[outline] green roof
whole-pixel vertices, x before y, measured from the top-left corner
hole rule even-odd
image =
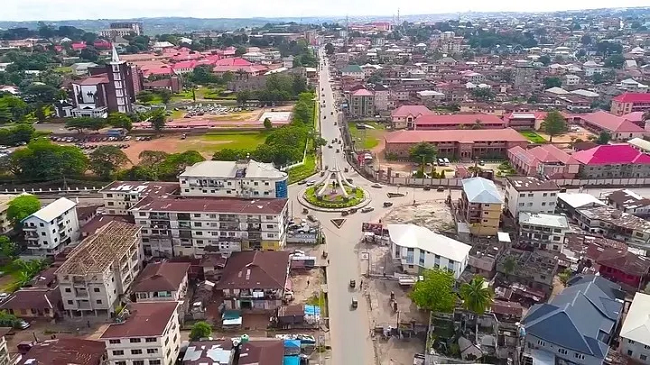
[[[363,71],[360,66],[356,65],[348,65],[344,68],[343,68],[341,72],[355,73],[359,73],[363,72]]]

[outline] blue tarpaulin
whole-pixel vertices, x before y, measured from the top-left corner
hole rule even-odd
[[[304,307],[304,311],[305,315],[310,316],[320,316],[321,310],[319,306],[311,305],[305,305]]]
[[[287,348],[300,348],[301,346],[301,342],[298,340],[284,340],[284,347]]]
[[[283,365],[300,365],[300,358],[297,356],[285,356],[283,361]]]

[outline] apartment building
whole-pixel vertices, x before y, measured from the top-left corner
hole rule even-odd
[[[147,182],[115,181],[110,184],[99,191],[102,195],[102,199],[104,204],[104,210],[106,215],[128,215],[130,209],[142,199],[149,196],[160,198],[169,197],[179,190],[179,184],[171,182]]]
[[[17,195],[4,194],[0,194],[0,234],[5,234],[13,229],[11,222],[7,218],[6,212],[9,207],[10,201],[14,199]]]
[[[623,178],[637,178],[650,177],[650,155],[640,151],[627,144],[613,144],[611,145],[602,145],[586,150],[577,152],[572,156],[581,164],[579,174],[581,178],[592,179]]]
[[[188,272],[190,268],[190,264],[181,262],[157,262],[148,264],[136,278],[131,290],[135,295],[137,302],[156,301],[183,301],[187,292],[188,286]]]
[[[650,199],[642,196],[628,189],[621,189],[604,194],[603,197],[607,202],[607,204],[625,213],[629,213],[644,218],[650,216]]]
[[[462,180],[463,190],[458,202],[458,214],[467,226],[471,234],[478,236],[496,236],[498,230],[502,208],[503,201],[498,190],[493,181],[478,177]]]
[[[60,198],[22,220],[22,225],[28,249],[32,255],[43,256],[53,256],[59,253],[69,244],[77,240],[79,233],[79,224],[76,209],[76,203],[66,198]]]
[[[407,273],[420,274],[424,269],[443,268],[452,272],[457,280],[468,265],[471,246],[431,231],[427,228],[410,224],[389,224],[388,228],[391,246],[392,257]]]
[[[207,253],[229,253],[252,249],[257,250],[280,250],[286,243],[286,225],[288,221],[288,199],[269,199],[247,200],[240,199],[174,198],[159,199],[145,198],[131,209],[137,225],[142,226],[142,245],[146,257],[165,257],[180,256],[201,257]]]
[[[119,314],[115,323],[110,324],[100,338],[106,345],[108,361],[107,365],[168,365],[175,364],[180,352],[181,339],[179,318],[177,308],[179,304],[172,301],[170,302],[140,303],[132,303]]]
[[[349,115],[353,117],[373,117],[375,114],[374,98],[374,94],[370,91],[366,89],[360,89],[351,93],[348,97],[349,101],[348,110]]]
[[[247,161],[204,161],[186,168],[184,172],[180,174],[179,179],[182,196],[191,197],[216,197],[256,199],[261,198],[269,199],[282,198],[288,198],[288,174],[277,169],[272,164],[249,160]]]
[[[552,179],[557,178],[563,178],[572,179],[577,175],[580,169],[580,163],[567,153],[553,145],[545,144],[530,149],[526,149],[519,146],[515,146],[507,151],[508,159],[512,165],[520,174],[528,176],[535,176],[537,175]]]
[[[610,109],[611,113],[620,116],[630,113],[635,112],[644,112],[650,110],[650,93],[633,93],[627,92],[613,98]]]
[[[522,212],[539,213],[554,213],[557,200],[557,195],[560,191],[559,187],[555,182],[548,180],[544,180],[534,177],[508,177],[506,180],[505,205],[508,212],[515,218]]]
[[[650,221],[638,217],[632,214],[622,212],[615,208],[607,206],[601,206],[599,207],[577,210],[574,215],[580,228],[588,232],[600,234],[606,237],[626,242],[629,246],[647,250],[647,243],[650,239]]]
[[[13,364],[9,361],[11,360],[7,345],[7,343],[5,337],[10,332],[13,330],[11,327],[0,327],[0,365],[9,365]]]
[[[625,317],[620,333],[621,340],[620,351],[623,355],[639,363],[646,364],[650,364],[650,333],[646,330],[650,324],[650,318],[647,316],[650,311],[650,295],[639,292],[637,292],[634,297]]]
[[[143,258],[140,247],[140,227],[132,224],[116,221],[112,221],[92,235],[84,239],[67,257],[65,261],[56,272],[64,308],[66,315],[75,318],[91,316],[111,318],[136,277],[140,271]]]
[[[566,233],[571,232],[567,218],[562,215],[539,213],[521,212],[518,216],[518,228],[519,232],[517,245],[523,248],[530,247],[557,252],[562,252],[564,245]]]

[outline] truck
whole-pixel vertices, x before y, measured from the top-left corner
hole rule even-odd
[[[388,198],[403,197],[406,195],[406,194],[398,192],[388,192],[387,194]]]

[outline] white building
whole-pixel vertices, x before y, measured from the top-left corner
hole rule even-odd
[[[175,301],[179,302],[184,300],[188,287],[188,272],[190,267],[190,263],[176,262],[158,262],[148,264],[137,277],[133,285],[131,290],[135,295],[137,302],[158,301]]]
[[[23,229],[28,248],[33,255],[44,256],[54,256],[60,252],[69,244],[77,240],[79,232],[79,224],[76,209],[76,203],[66,198],[60,198],[22,220]]]
[[[590,60],[591,61],[588,61],[583,64],[583,68],[585,73],[585,76],[590,77],[597,73],[599,74],[604,72],[604,69],[603,64]]]
[[[110,215],[128,215],[130,209],[142,199],[149,196],[161,198],[170,196],[179,189],[179,183],[167,182],[114,181],[110,184],[99,191],[102,195],[102,199],[104,204],[104,213]]]
[[[568,74],[565,77],[565,84],[568,86],[576,86],[580,84],[580,77],[576,75]]]
[[[179,256],[202,257],[206,252],[219,253],[228,253],[251,249],[270,250],[281,250],[286,241],[286,225],[288,221],[288,199],[269,199],[247,200],[241,199],[175,198],[145,198],[130,210],[137,224],[142,227],[142,241],[145,257],[166,257]]]
[[[227,161],[203,161],[187,168],[179,177],[181,188],[181,195],[188,197],[221,197],[254,198],[286,198],[288,193],[287,189],[288,175],[284,172],[278,170],[271,164],[250,160],[245,162]]]
[[[64,309],[69,317],[102,316],[109,318],[114,313],[136,277],[140,271],[143,258],[140,249],[140,227],[128,223],[113,221],[82,241],[68,256],[66,260],[55,273],[58,281]]]
[[[632,214],[643,218],[650,216],[650,199],[644,197],[628,189],[621,189],[604,194],[602,198],[606,200],[609,205],[623,212]]]
[[[543,180],[533,177],[508,177],[506,181],[505,204],[511,215],[516,218],[520,212],[543,213],[554,213],[557,200],[557,195],[561,190],[554,181],[547,180]]]
[[[4,234],[12,230],[13,228],[10,220],[8,219],[6,214],[9,207],[9,202],[18,196],[16,195],[4,194],[0,194],[0,234]]]
[[[521,212],[518,217],[519,235],[519,244],[530,246],[541,249],[550,251],[561,252],[564,246],[565,238],[566,233],[570,232],[569,222],[565,216],[552,214]]]
[[[180,325],[177,310],[179,304],[175,302],[157,302],[153,303],[133,303],[120,314],[117,321],[109,326],[99,339],[105,341],[108,361],[106,365],[166,365],[175,364],[180,352],[181,337],[180,332]]]
[[[399,262],[405,271],[410,273],[417,274],[423,269],[445,268],[453,272],[457,280],[466,267],[468,263],[471,246],[431,231],[429,229],[411,224],[389,224],[388,227],[391,244],[391,250],[393,259]]]
[[[650,313],[650,295],[639,292],[637,292],[627,313],[620,332],[621,341],[620,342],[620,352],[624,355],[638,362],[646,364],[650,364],[650,318],[647,313]]]
[[[8,350],[7,343],[5,337],[9,332],[13,330],[12,328],[8,327],[0,327],[0,365],[12,365],[14,362],[10,362],[11,358]]]

